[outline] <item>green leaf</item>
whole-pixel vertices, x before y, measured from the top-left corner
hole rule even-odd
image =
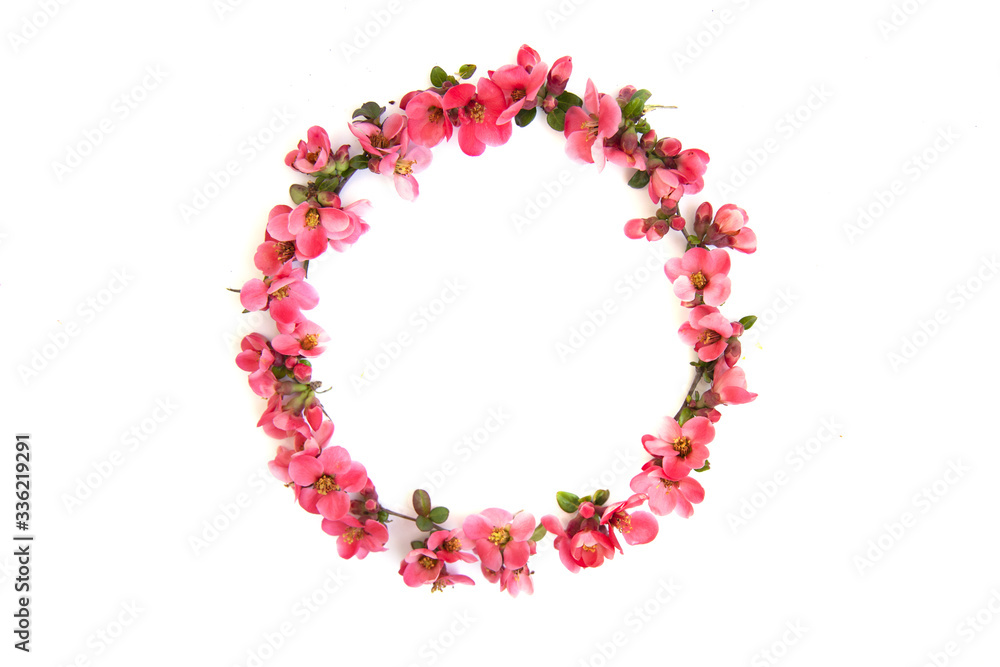
[[[421,549],[426,548],[426,542],[418,540],[415,540],[410,543],[412,549]]]
[[[371,121],[373,121],[379,118],[385,110],[385,107],[381,107],[378,103],[371,101],[364,103],[360,108],[355,110],[352,117],[354,118],[363,117]]]
[[[689,420],[694,417],[694,414],[690,407],[686,406],[681,410],[681,412],[678,420],[678,424],[682,426]]]
[[[640,89],[635,92],[623,109],[623,115],[628,118],[636,118],[642,115],[645,103],[651,95],[651,92],[645,89]]]
[[[567,492],[557,492],[556,497],[557,503],[562,510],[568,513],[574,513],[579,509],[580,499],[577,495]]]
[[[463,64],[459,69],[458,75],[461,79],[465,80],[471,78],[475,74],[477,67],[473,64]]]
[[[537,111],[537,106],[530,109],[522,109],[515,117],[515,123],[520,127],[525,127],[535,118]]]
[[[300,184],[293,184],[290,188],[289,192],[291,200],[297,205],[303,203],[308,197],[308,188]]]
[[[583,105],[583,101],[579,96],[567,91],[556,97],[558,107],[564,111],[566,111],[571,107],[575,106],[579,107]]]
[[[418,516],[416,520],[416,525],[418,529],[424,532],[432,532],[434,528],[433,522],[427,517],[423,516]]]
[[[636,189],[640,189],[644,188],[648,185],[650,178],[649,174],[643,170],[637,170],[633,175],[628,182],[629,186]]]
[[[414,510],[419,516],[427,516],[430,512],[432,507],[429,495],[425,490],[418,489],[413,492],[412,503]]]
[[[534,542],[538,542],[546,536],[547,532],[545,528],[542,524],[539,524],[529,539],[529,541]]]
[[[364,154],[354,155],[350,160],[349,163],[350,168],[357,170],[362,170],[368,168],[368,156]]]
[[[750,315],[752,316],[746,316],[738,320],[745,330],[749,330],[753,326],[757,320],[756,316]]]
[[[565,125],[565,111],[561,109],[557,108],[547,115],[547,121],[550,127],[558,131],[563,132]]]
[[[435,507],[430,511],[428,516],[430,520],[437,524],[441,524],[448,519],[450,513],[447,507]]]
[[[448,78],[447,72],[439,66],[434,66],[430,73],[430,80],[432,85],[439,88]]]
[[[706,459],[705,465],[702,467],[698,469],[694,470],[694,472],[702,472],[710,470],[710,464],[709,460]]]
[[[606,489],[602,489],[594,492],[594,504],[599,506],[605,504],[608,500],[610,496],[610,491]]]

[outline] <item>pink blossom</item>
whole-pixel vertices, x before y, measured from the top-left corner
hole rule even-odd
[[[511,596],[516,598],[521,592],[529,595],[533,594],[533,583],[530,570],[526,565],[518,568],[511,568],[505,567],[500,573],[500,577],[501,591],[507,591]]]
[[[723,355],[728,345],[729,338],[734,335],[733,325],[715,307],[701,305],[692,308],[689,317],[689,321],[683,324],[678,331],[680,339],[688,345],[692,345],[701,361],[713,361]],[[271,344],[281,351],[276,344],[277,338]]]
[[[738,251],[750,254],[755,252],[757,243],[756,235],[750,228],[745,226],[748,220],[746,211],[732,204],[726,204],[720,208],[708,230],[705,241],[720,247],[731,247]],[[707,211],[708,216],[711,216],[711,206],[709,205]]]
[[[463,529],[466,536],[475,543],[474,550],[482,562],[484,567],[494,571],[500,571],[502,566],[508,569],[522,568],[527,562],[531,549],[529,541],[535,529],[535,522],[532,515],[523,511],[514,516],[505,510],[494,508],[489,508],[480,513],[468,516],[463,523]]]
[[[297,150],[292,151],[287,154],[285,160],[285,164],[303,173],[312,174],[323,170],[327,165],[331,152],[331,146],[327,133],[322,127],[314,126],[307,131],[307,140],[299,142]]]
[[[320,344],[329,341],[329,337],[319,325],[307,320],[297,322],[291,334],[280,334],[271,341],[275,350],[287,355],[313,357],[321,355],[326,348]]]
[[[271,368],[275,361],[275,356],[267,339],[259,333],[253,333],[244,337],[241,342],[241,352],[236,358],[236,362],[239,368],[250,373],[248,381],[254,393],[264,398],[268,398],[274,394],[276,379]]]
[[[731,283],[728,273],[730,269],[730,258],[728,252],[721,249],[707,250],[700,247],[690,248],[681,258],[670,258],[664,268],[666,274],[673,284],[674,292],[677,297],[685,301],[692,301],[697,293],[702,294],[704,303],[710,306],[720,306],[731,294]]]
[[[511,122],[500,120],[507,106],[504,94],[498,85],[486,78],[480,78],[477,86],[466,83],[449,88],[443,98],[445,110],[457,109],[460,126],[458,132],[459,145],[465,154],[472,156],[482,155],[486,146],[499,146],[507,142],[512,134]]]
[[[717,405],[729,405],[744,404],[752,401],[757,397],[756,393],[748,392],[747,387],[745,373],[741,367],[717,363],[713,375],[713,383],[711,391],[705,393],[705,402],[708,407],[713,408]]]
[[[295,268],[290,263],[284,265],[277,274],[263,280],[253,279],[246,282],[240,291],[240,299],[243,306],[250,311],[268,310],[273,320],[280,324],[292,325],[303,320],[302,310],[313,309],[318,303],[319,298],[316,289],[305,281],[305,271],[301,268]]]
[[[707,418],[701,417],[690,418],[682,427],[673,418],[665,417],[661,422],[657,435],[643,435],[642,442],[647,451],[655,457],[662,457],[662,468],[667,478],[673,480],[680,480],[689,475],[692,470],[702,468],[709,455],[707,445],[714,439],[714,428]]]
[[[412,587],[417,587],[427,584],[433,584],[438,577],[445,563],[435,552],[425,548],[418,548],[410,551],[401,564],[400,571],[406,585]]]
[[[388,116],[380,126],[368,121],[356,121],[348,125],[349,130],[359,141],[363,149],[368,153],[379,158],[399,150],[405,150],[408,137],[405,131],[407,122],[406,116],[399,113],[393,113]]]
[[[606,160],[604,140],[616,135],[622,117],[620,108],[614,97],[604,94],[599,95],[592,81],[588,79],[582,107],[570,107],[566,114],[564,132],[567,141],[566,152],[570,157],[589,163],[595,163],[602,170]]]
[[[340,198],[333,195],[329,198],[333,206],[322,207],[311,201],[304,202],[293,209],[287,206],[277,206],[272,209],[267,228],[268,232],[278,241],[295,241],[296,258],[300,260],[314,259],[324,252],[328,242],[337,249],[335,242],[346,243],[353,243],[367,228],[355,212],[340,208]],[[364,206],[368,202],[362,201],[354,204]]]
[[[310,449],[293,455],[288,466],[289,478],[301,488],[299,495],[299,504],[310,513],[319,513],[326,519],[333,521],[340,520],[348,513],[350,506],[349,493],[361,491],[367,480],[367,473],[360,463],[352,461],[346,449],[338,446],[332,446],[321,451]]]
[[[655,515],[664,516],[676,511],[679,516],[687,519],[693,512],[692,505],[703,502],[705,492],[701,484],[695,479],[689,476],[676,481],[668,479],[662,469],[650,461],[640,473],[631,480],[630,486],[633,491],[647,495],[649,508]]]
[[[457,584],[470,585],[474,585],[474,581],[470,577],[463,575],[448,572],[447,565],[441,569],[437,579],[432,583],[432,592],[442,591],[445,586],[453,586]]]
[[[427,548],[435,552],[440,559],[448,563],[452,563],[460,561],[470,563],[478,560],[472,553],[462,550],[464,545],[463,541],[464,535],[461,529],[451,530],[452,531],[443,530],[432,532],[427,541]]]
[[[665,173],[671,173],[675,175],[685,194],[692,194],[701,191],[704,186],[703,176],[706,171],[710,159],[707,153],[699,149],[682,150],[681,142],[673,138],[660,139],[655,145],[654,153],[663,165],[656,168],[663,178]]]
[[[602,516],[601,524],[609,527],[609,536],[612,543],[619,552],[624,553],[616,536],[615,531],[620,532],[629,545],[645,544],[651,542],[658,533],[658,523],[652,514],[641,510],[630,513],[626,510],[641,506],[648,497],[644,494],[635,494],[625,501],[620,502],[608,507]]]
[[[655,203],[659,203],[668,208],[674,208],[686,191],[680,179],[674,171],[661,168],[655,168],[650,175],[648,190],[649,198]]]
[[[405,154],[399,152],[388,155],[379,162],[379,172],[383,175],[391,175],[394,180],[394,184],[398,194],[404,199],[410,201],[415,200],[419,193],[418,184],[413,174],[418,173],[431,164],[431,151],[419,145],[413,145],[408,148]]]
[[[417,94],[407,101],[405,108],[408,118],[407,132],[410,140],[418,145],[430,148],[437,145],[443,140],[450,140],[453,131],[453,127],[444,109],[444,103],[440,95],[432,91],[425,91]]]
[[[254,265],[266,276],[272,276],[278,273],[286,263],[295,257],[295,246],[293,241],[278,241],[269,233],[265,231],[265,241],[258,247],[254,257]]]
[[[649,218],[637,218],[628,220],[624,228],[624,232],[629,238],[636,239],[645,238],[649,241],[657,241],[661,239],[668,233],[672,226],[670,221],[660,219],[654,216]],[[683,223],[683,218],[679,218],[682,225]]]
[[[536,104],[537,93],[546,80],[547,65],[538,61],[536,52],[534,62],[524,61],[529,64],[504,65],[490,75],[491,80],[498,85],[503,92],[507,106],[500,118],[500,122],[508,122],[513,119],[516,114],[524,108],[533,108]],[[523,58],[519,57],[519,63]]]
[[[341,558],[348,559],[356,556],[359,560],[365,558],[370,552],[380,552],[386,550],[385,544],[388,539],[388,531],[382,523],[372,519],[367,519],[363,524],[353,516],[347,515],[338,520],[323,519],[322,530],[329,535],[338,537],[337,544],[338,553]]]
[[[560,559],[564,566],[572,572],[576,572],[581,568],[589,568],[601,566],[605,560],[614,558],[614,545],[608,534],[601,532],[598,521],[580,523],[576,520],[571,521],[569,529],[564,528],[558,518],[552,515],[547,515],[542,518],[542,523],[546,530],[555,535],[554,544],[560,555]]]
[[[557,97],[565,91],[567,84],[572,72],[572,60],[570,56],[563,56],[554,62],[548,73],[547,82],[546,86],[548,95]]]
[[[517,65],[525,68],[528,73],[532,72],[533,68],[540,63],[540,56],[538,52],[527,44],[523,44],[520,48],[517,55]]]

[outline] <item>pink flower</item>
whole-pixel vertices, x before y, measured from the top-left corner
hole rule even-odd
[[[668,479],[662,469],[650,461],[640,473],[631,480],[630,486],[633,491],[648,495],[648,504],[653,513],[659,516],[665,516],[676,510],[677,514],[684,518],[690,517],[693,512],[692,504],[697,504],[703,501],[705,493],[701,484],[695,479],[689,476],[677,481]]]
[[[683,188],[683,193],[688,194],[696,193],[702,190],[704,186],[703,176],[706,171],[710,159],[707,153],[699,149],[682,150],[681,142],[673,138],[660,139],[655,145],[654,154],[664,165],[656,169],[662,180],[668,173],[675,175],[679,185]],[[655,197],[654,202],[659,199]]]
[[[731,282],[728,276],[730,268],[730,258],[728,252],[721,249],[707,250],[699,246],[687,251],[682,258],[670,258],[663,269],[673,285],[675,295],[684,301],[692,301],[697,293],[701,293],[705,304],[712,306],[720,306],[731,294]]]
[[[701,361],[713,361],[723,355],[728,345],[728,339],[734,335],[733,325],[716,308],[702,305],[692,308],[688,321],[681,326],[678,332],[682,341],[688,345],[692,345]],[[271,343],[277,350],[276,339]]]
[[[275,350],[287,355],[312,357],[319,356],[326,348],[320,344],[330,340],[328,336],[320,326],[308,320],[297,322],[291,334],[280,334],[271,341]]]
[[[409,146],[404,155],[399,152],[388,155],[379,162],[379,172],[384,175],[391,175],[394,179],[394,184],[398,194],[404,199],[410,201],[415,200],[419,193],[418,183],[412,174],[418,173],[431,164],[431,151],[419,145]]]
[[[295,257],[295,246],[293,241],[278,241],[265,231],[265,241],[258,248],[254,257],[254,265],[266,276],[272,276],[278,273],[286,263]]]
[[[347,559],[357,556],[358,559],[364,559],[369,553],[385,551],[385,544],[388,539],[388,532],[385,526],[376,520],[367,519],[363,525],[355,516],[347,515],[338,520],[323,519],[322,529],[329,535],[338,537],[337,543],[338,553],[341,558]]]
[[[509,121],[500,121],[506,107],[504,94],[498,85],[486,78],[480,78],[477,86],[466,83],[449,88],[443,99],[445,110],[457,109],[460,126],[458,132],[459,145],[465,154],[472,156],[482,155],[486,146],[499,146],[507,142],[512,134],[512,128]]]
[[[563,527],[559,519],[552,515],[547,515],[541,519],[546,530],[555,535],[554,544],[560,555],[560,559],[564,566],[572,572],[576,572],[581,568],[589,568],[601,566],[605,560],[614,558],[614,545],[608,534],[600,532],[598,521],[581,523],[576,518],[570,522],[569,530]]]
[[[436,553],[437,557],[448,563],[452,563],[460,561],[471,563],[477,560],[473,554],[463,550],[463,541],[464,535],[460,529],[450,531],[444,530],[432,532],[427,541],[427,548]]]
[[[755,252],[757,243],[756,235],[750,228],[745,226],[748,220],[746,211],[732,204],[726,204],[720,208],[708,230],[705,241],[720,247],[731,247],[741,252],[749,254]],[[711,216],[711,206],[706,203],[702,206],[708,206],[706,215]]]
[[[565,92],[566,86],[571,75],[572,71],[572,59],[568,56],[563,56],[554,62],[548,73],[547,84],[547,94],[556,97]]]
[[[624,232],[629,238],[636,239],[645,238],[649,241],[656,241],[661,239],[668,233],[672,226],[670,221],[659,219],[654,216],[649,218],[642,219],[638,218],[629,220],[624,227]],[[683,217],[679,220],[683,223]]]
[[[292,151],[287,154],[285,160],[285,164],[303,173],[312,174],[323,170],[327,165],[331,152],[331,145],[326,131],[318,126],[312,126],[307,133],[307,140],[299,142],[297,150]]]
[[[453,586],[457,584],[470,585],[474,585],[475,582],[468,576],[450,573],[445,565],[441,570],[437,578],[432,585],[432,592],[442,591],[445,586]]]
[[[316,289],[305,281],[305,271],[301,268],[295,268],[290,263],[284,265],[277,274],[264,280],[253,279],[246,282],[240,292],[241,304],[249,311],[269,310],[272,319],[279,324],[292,325],[305,319],[301,311],[314,308],[318,303],[319,298]]]
[[[253,333],[244,337],[241,342],[241,352],[236,358],[236,362],[239,368],[250,373],[248,381],[254,393],[264,398],[268,398],[274,394],[276,379],[271,369],[276,360],[267,338],[258,333]]]
[[[642,505],[647,499],[646,494],[635,494],[625,501],[620,502],[607,508],[602,516],[601,524],[610,526],[609,536],[614,546],[619,552],[624,553],[614,531],[620,532],[629,545],[645,544],[651,542],[658,533],[658,524],[654,516],[648,512],[642,511],[636,511],[629,514],[626,510]]]
[[[485,510],[481,513],[468,516],[463,523],[463,529],[466,536],[475,543],[474,550],[482,562],[484,567],[494,571],[500,571],[503,566],[509,569],[521,568],[526,564],[531,551],[529,541],[535,529],[535,522],[532,515],[523,511],[514,516],[505,510],[492,508]]]
[[[701,417],[690,418],[682,428],[673,418],[665,417],[661,422],[657,435],[643,435],[642,442],[647,451],[655,457],[662,457],[662,468],[667,478],[673,480],[680,480],[689,475],[692,470],[702,468],[709,455],[706,445],[714,439],[714,428],[707,418]]]
[[[407,140],[406,125],[408,120],[404,114],[394,113],[388,116],[380,127],[374,123],[365,121],[356,121],[348,125],[350,131],[357,138],[366,152],[377,157],[381,157],[397,151],[401,148],[405,151]]]
[[[444,109],[444,103],[440,95],[432,91],[426,91],[415,95],[407,103],[405,108],[408,118],[407,132],[410,140],[419,145],[430,148],[452,137],[453,127]]]
[[[604,94],[598,94],[592,80],[588,79],[583,107],[572,107],[566,112],[564,134],[567,139],[566,151],[569,156],[584,162],[597,164],[599,169],[603,169],[606,160],[604,140],[616,135],[622,117],[620,108],[614,97]]]
[[[444,561],[438,558],[436,553],[426,548],[412,549],[401,564],[400,571],[406,585],[412,587],[417,587],[435,582],[444,567]]]
[[[531,72],[533,68],[540,63],[540,56],[538,52],[527,44],[523,44],[520,48],[517,55],[517,65],[525,68],[527,72]]]
[[[509,65],[504,65],[490,75],[491,80],[498,85],[503,92],[507,106],[500,118],[500,122],[510,122],[522,108],[533,108],[536,104],[537,93],[546,80],[547,65],[538,61],[536,52],[533,58],[522,59],[525,64]],[[522,63],[520,55],[518,59]]]
[[[335,241],[347,242],[352,237],[356,240],[362,232],[357,232],[360,221],[357,215],[340,208],[340,200],[335,195],[331,197],[334,206],[322,207],[311,201],[304,202],[293,209],[284,205],[273,207],[266,230],[278,241],[295,241],[296,258],[300,260],[313,259],[325,252],[328,240],[333,247]]]
[[[675,207],[685,193],[684,186],[680,179],[674,171],[661,168],[655,168],[650,175],[650,179],[648,187],[648,193],[653,203],[659,203],[668,208]]]
[[[713,383],[711,391],[705,393],[705,404],[712,409],[717,405],[728,405],[743,404],[753,401],[758,394],[747,391],[745,372],[741,367],[735,366],[729,367],[717,362],[713,376]]]
[[[531,579],[531,572],[527,566],[512,569],[505,567],[500,573],[500,577],[501,591],[507,591],[511,596],[516,598],[522,591],[529,595],[533,594],[533,583]]]
[[[297,485],[302,488],[299,493],[299,504],[310,513],[318,513],[330,521],[340,520],[349,512],[350,500],[348,494],[361,491],[367,480],[366,470],[360,463],[352,461],[346,449],[337,445],[323,450],[310,449],[293,455],[288,466],[289,477]]]

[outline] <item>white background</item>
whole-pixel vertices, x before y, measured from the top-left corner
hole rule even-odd
[[[3,9],[3,216],[0,220],[0,274],[6,378],[2,403],[2,533],[13,532],[13,440],[18,431],[33,436],[33,653],[12,649],[13,557],[1,548],[3,664],[293,665],[367,660],[388,665],[543,663],[565,665],[634,664],[641,659],[690,665],[926,664],[983,665],[1000,651],[995,409],[997,72],[996,5],[979,2],[759,2],[467,4],[294,2],[52,3],[14,0]],[[757,402],[725,410],[714,445],[705,501],[690,520],[664,517],[658,539],[592,572],[566,573],[547,541],[534,561],[536,594],[513,600],[484,583],[439,594],[405,588],[395,570],[414,528],[395,522],[389,552],[349,563],[264,467],[275,445],[254,426],[262,405],[232,362],[249,321],[229,288],[257,275],[251,260],[269,212],[296,179],[281,158],[316,123],[344,144],[349,113],[366,99],[389,101],[425,83],[430,67],[477,63],[483,72],[511,61],[526,41],[549,63],[567,53],[575,59],[570,89],[581,93],[587,76],[610,94],[631,82],[678,109],[651,113],[654,128],[712,154],[705,191],[684,204],[733,202],[748,209],[761,251],[734,258],[728,315],[762,318],[745,345],[745,365]],[[323,297],[313,316],[334,338],[316,371],[341,444],[368,467],[387,505],[403,509],[411,489],[423,485],[458,518],[491,505],[553,513],[555,490],[587,491],[602,476],[619,498],[642,460],[639,438],[675,409],[689,380],[689,355],[674,335],[682,317],[661,271],[664,257],[680,252],[675,237],[654,246],[622,235],[624,221],[653,210],[613,166],[599,176],[568,161],[558,136],[538,121],[481,158],[467,158],[453,145],[439,147],[416,204],[401,202],[381,178],[361,173],[344,197],[372,199],[371,232],[347,253],[316,262],[311,274]],[[401,331],[415,341],[359,390],[351,383]],[[610,298],[614,310],[571,356],[556,352]],[[473,455],[459,445],[499,410],[505,422]],[[452,280],[461,296],[427,327],[416,324]],[[220,189],[212,183],[231,161],[239,169]]]

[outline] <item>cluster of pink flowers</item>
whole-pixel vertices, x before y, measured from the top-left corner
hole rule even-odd
[[[731,294],[729,249],[753,254],[757,243],[745,210],[728,203],[715,212],[707,202],[696,208],[692,232],[678,209],[683,196],[701,192],[710,156],[698,149],[684,149],[676,138],[658,138],[645,119],[649,92],[627,85],[615,95],[600,93],[592,80],[586,82],[582,99],[567,90],[573,63],[567,55],[548,66],[535,50],[524,44],[515,61],[469,83],[476,67],[467,65],[451,77],[438,67],[431,74],[431,87],[407,92],[393,112],[370,101],[357,110],[347,128],[360,147],[345,144],[334,150],[328,133],[317,125],[286,156],[285,163],[311,180],[290,187],[291,204],[272,207],[253,262],[263,276],[246,281],[239,293],[245,312],[267,312],[277,332],[271,339],[257,332],[244,337],[235,363],[247,374],[251,391],[267,401],[257,425],[279,443],[269,470],[292,491],[301,509],[321,517],[321,530],[335,538],[340,557],[364,559],[371,552],[386,551],[392,517],[411,520],[426,537],[413,541],[398,570],[406,586],[436,589],[475,582],[460,567],[477,562],[484,578],[510,594],[533,593],[531,562],[539,542],[550,532],[562,563],[573,572],[602,565],[627,545],[648,544],[658,535],[657,517],[675,512],[686,519],[704,498],[704,489],[691,473],[706,471],[720,406],[752,402],[742,367],[740,338],[755,318],[731,321],[719,311]],[[456,137],[462,152],[473,157],[510,140],[514,125],[527,125],[540,111],[564,137],[568,156],[601,169],[609,162],[634,171],[629,185],[646,189],[657,209],[651,217],[628,220],[624,232],[631,238],[656,241],[678,230],[686,252],[663,267],[677,297],[690,312],[678,335],[695,353],[697,377],[676,416],[663,418],[655,435],[644,435],[641,443],[651,457],[629,484],[633,495],[613,503],[606,489],[581,497],[561,491],[556,500],[566,516],[545,515],[538,524],[530,513],[491,508],[466,517],[459,528],[447,528],[448,509],[432,506],[425,491],[414,492],[413,517],[385,509],[365,468],[342,446],[333,444],[334,426],[318,395],[321,383],[312,380],[313,361],[325,352],[331,337],[305,315],[319,304],[318,292],[307,281],[309,262],[330,249],[343,252],[369,230],[366,199],[344,204],[339,193],[354,174],[365,170],[391,178],[398,195],[412,201],[420,194],[416,175],[432,163],[431,149]]]

